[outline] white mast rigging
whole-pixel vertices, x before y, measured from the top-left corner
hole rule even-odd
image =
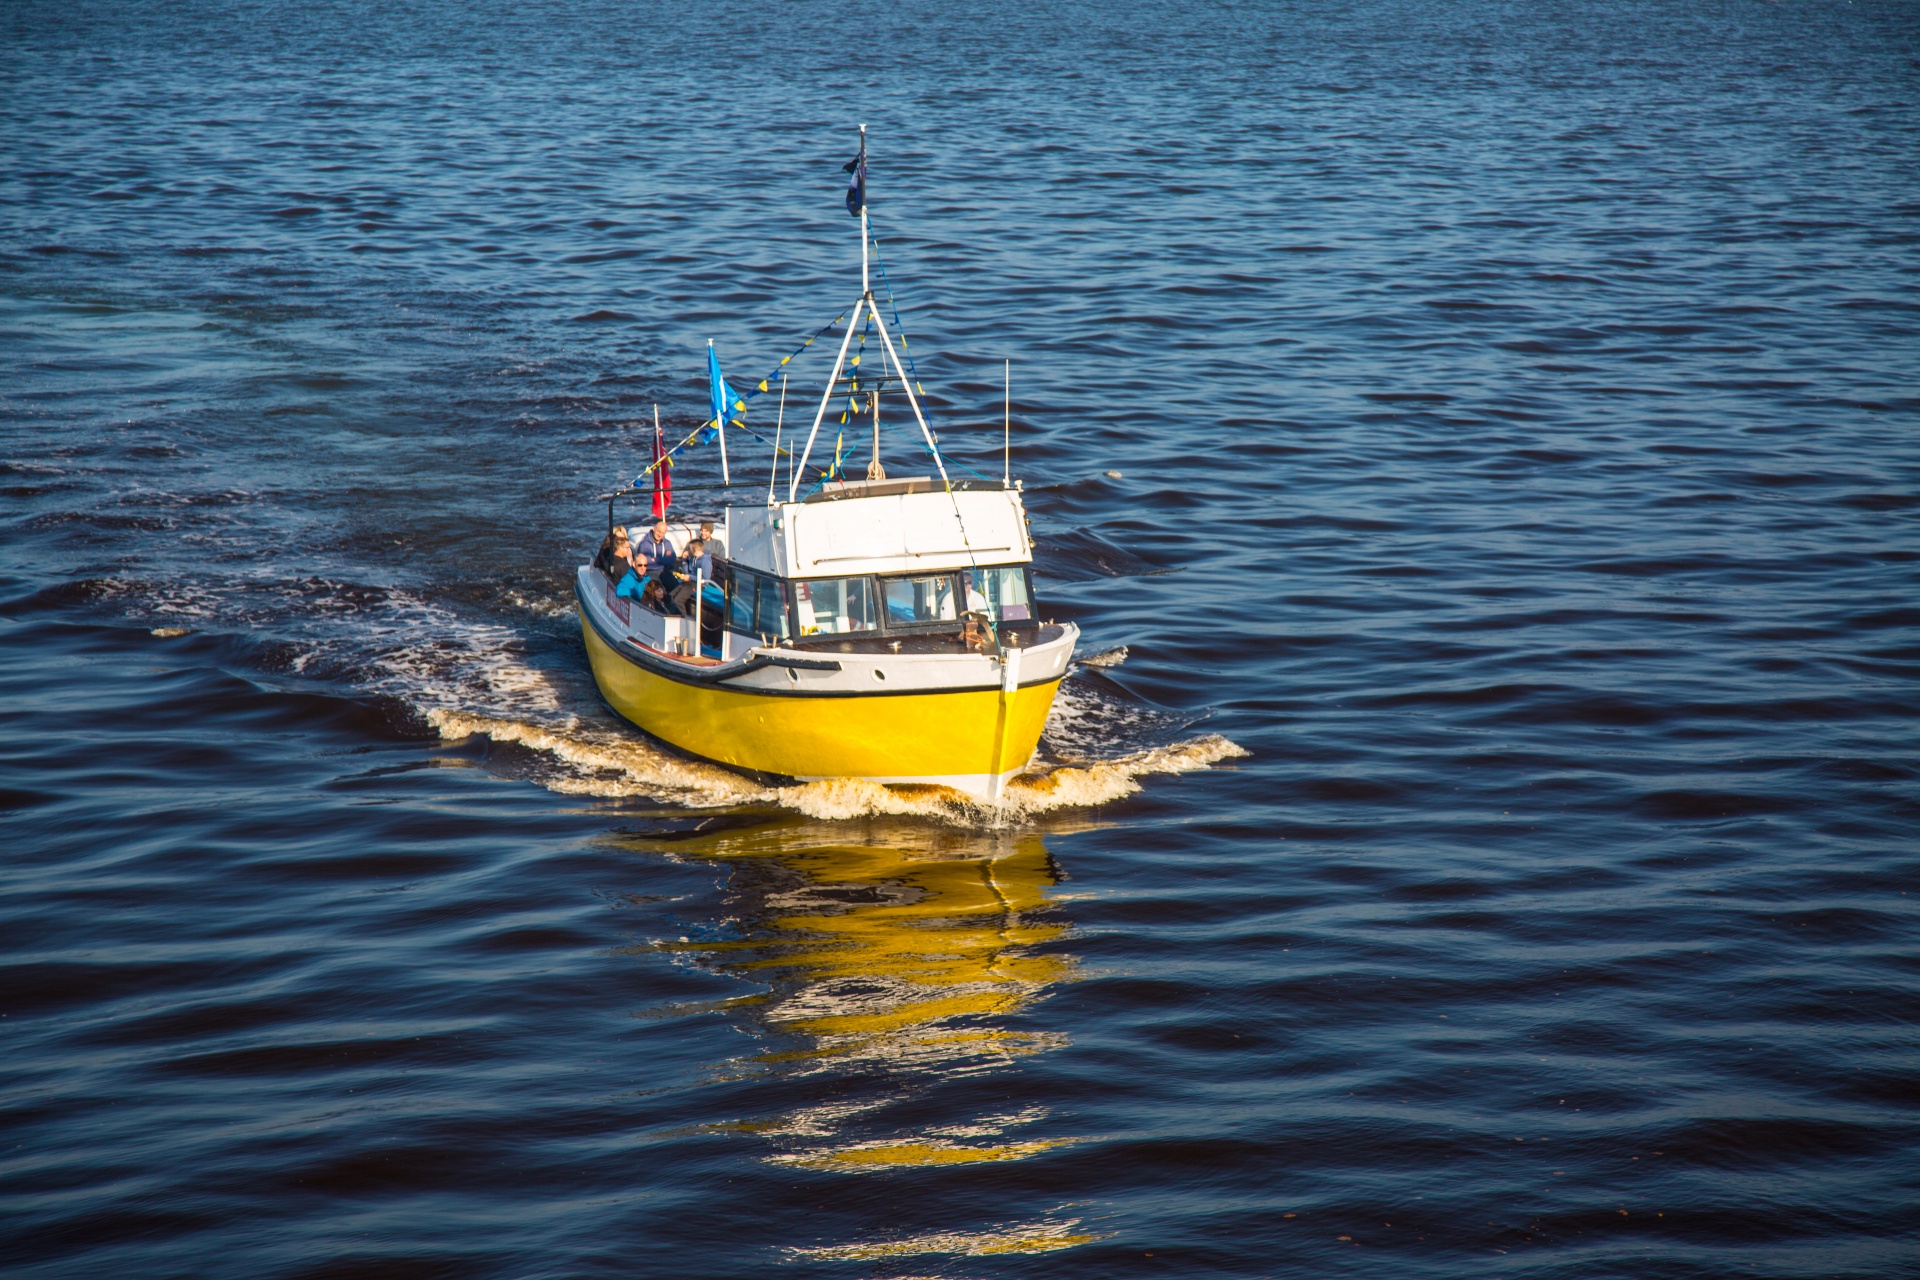
[[[860,201],[862,294],[855,306],[799,461],[800,473],[790,483],[788,502],[797,501],[797,489],[826,411],[839,382],[853,334],[859,328],[863,308],[879,332],[883,350],[882,379],[890,361],[944,485],[950,492],[951,486],[937,443],[923,414],[913,387],[878,308],[870,286],[870,240],[864,176],[867,125],[860,125],[860,151],[855,163]],[[876,404],[876,463],[878,457]]]

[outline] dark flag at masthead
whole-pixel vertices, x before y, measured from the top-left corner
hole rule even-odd
[[[846,197],[847,208],[850,214],[858,217],[866,203],[866,168],[863,136],[862,151],[844,167],[843,171],[852,175]]]

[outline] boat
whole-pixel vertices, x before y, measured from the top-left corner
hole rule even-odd
[[[1033,546],[1021,482],[1012,478],[1003,410],[1003,476],[954,479],[930,425],[894,307],[891,329],[872,286],[865,129],[863,125],[846,204],[861,220],[861,292],[854,305],[799,348],[844,324],[844,332],[801,451],[781,447],[788,359],[744,396],[727,384],[709,347],[714,415],[669,450],[655,420],[654,460],[633,484],[605,496],[608,531],[599,556],[577,569],[575,590],[584,643],[598,688],[613,712],[679,752],[776,783],[841,779],[952,789],[977,802],[1000,804],[1009,782],[1032,765],[1045,722],[1080,635],[1075,624],[1042,619],[1032,583]],[[639,577],[608,555],[623,501],[635,508],[634,529],[664,522],[675,549],[684,549],[701,517],[713,522],[725,552],[672,600],[657,591],[635,592]],[[781,403],[768,482],[732,480],[727,434],[766,438],[744,424],[747,401],[778,385]],[[696,490],[711,507],[688,517],[670,518],[674,455],[717,438],[722,482]],[[932,474],[890,478],[880,456],[882,395],[911,413],[900,421],[932,461]],[[809,463],[830,409],[844,399],[833,462],[809,478]],[[846,469],[846,424],[860,435],[871,413],[872,459],[858,478]],[[878,374],[859,366],[873,338],[880,356]]]

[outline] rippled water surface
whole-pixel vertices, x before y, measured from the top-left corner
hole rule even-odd
[[[31,1277],[1913,1276],[1920,1267],[1920,444],[1920,9],[1888,0],[949,7],[15,2],[0,31],[0,1260]],[[1042,544],[1044,608],[1086,632],[1031,780],[997,817],[867,785],[769,788],[649,747],[599,704],[570,613],[569,577],[662,417],[683,432],[703,413],[706,340],[745,384],[854,300],[858,242],[839,168],[871,125],[875,229],[937,425],[955,462],[996,470],[1003,359],[1013,360],[1012,451]]]

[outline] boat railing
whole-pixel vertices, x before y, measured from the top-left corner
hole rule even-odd
[[[607,532],[610,539],[615,525],[615,503],[624,498],[651,498],[655,491],[650,487],[630,487],[603,495],[598,499],[607,503]],[[743,482],[731,484],[676,486],[674,492],[680,494],[749,490],[764,492],[764,486]],[[725,516],[723,511],[695,512],[691,517],[685,516],[676,517],[679,523],[697,523],[703,519],[713,519],[716,523]]]

